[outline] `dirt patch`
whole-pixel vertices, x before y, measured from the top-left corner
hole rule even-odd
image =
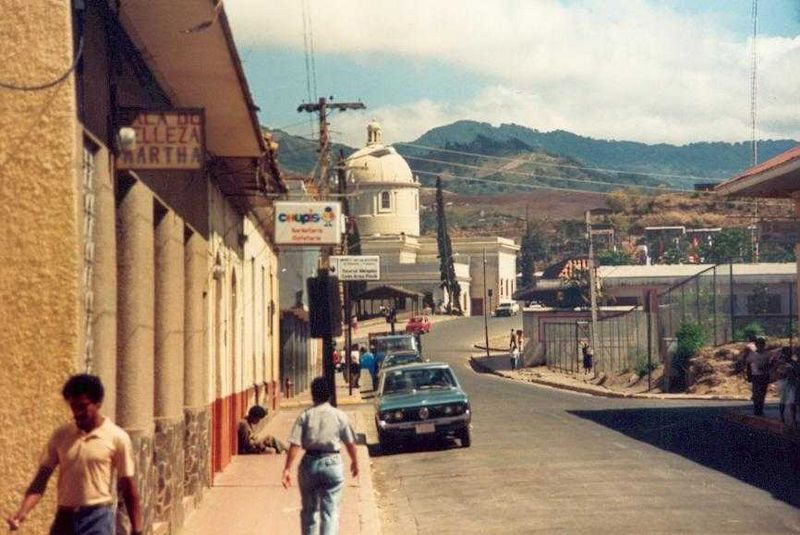
[[[737,343],[702,349],[697,356],[690,360],[688,393],[699,394],[749,396],[751,392],[749,383],[745,380],[744,373],[743,351],[744,343]],[[784,340],[776,340],[768,345],[768,349],[776,356],[783,345],[788,345],[789,339]],[[769,385],[768,396],[778,395],[774,383]]]

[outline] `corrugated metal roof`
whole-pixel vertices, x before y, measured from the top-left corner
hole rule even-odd
[[[603,266],[598,268],[598,275],[606,286],[619,285],[648,284],[662,284],[689,278],[708,269],[707,275],[711,277],[713,264],[683,264],[681,265],[656,265],[644,266],[640,265],[610,266]],[[759,263],[757,264],[733,264],[733,273],[734,277],[782,276],[795,277],[798,271],[796,263]],[[729,271],[728,265],[720,265],[717,270],[717,275],[728,275]]]

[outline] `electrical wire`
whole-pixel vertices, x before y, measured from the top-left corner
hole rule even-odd
[[[0,81],[0,88],[15,91],[22,91],[33,92],[48,89],[62,83],[76,68],[82,56],[84,47],[84,39],[81,35],[73,62],[65,72],[56,78],[46,83],[29,85],[24,85]]]
[[[496,169],[492,169],[492,173],[502,173],[511,174],[539,179],[543,179],[576,182],[583,184],[597,184],[610,187],[630,187],[634,186],[642,189],[655,190],[667,193],[671,192],[684,193],[693,193],[695,190],[690,190],[671,188],[664,186],[659,186],[633,185],[629,183],[610,182],[588,179],[572,178],[510,170]],[[448,165],[478,170],[487,171],[486,169],[480,166],[418,157],[412,156],[404,156],[408,159]]]
[[[694,175],[680,175],[663,173],[647,172],[643,172],[575,165],[565,164],[558,164],[546,162],[536,162],[537,165],[591,171],[654,177],[663,178],[676,178],[696,181],[713,182],[720,182],[719,178],[706,177]],[[517,158],[503,157],[470,152],[447,149],[432,146],[410,143],[398,142],[393,145],[407,146],[414,148],[420,148],[436,152],[448,153],[455,154],[514,162],[519,160]]]

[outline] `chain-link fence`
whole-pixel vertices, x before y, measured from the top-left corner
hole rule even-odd
[[[719,264],[705,270],[681,282],[658,295],[659,337],[664,338],[674,338],[682,323],[698,323],[704,328],[710,344],[718,345],[744,339],[748,332],[757,332],[772,337],[796,337],[796,321],[795,314],[796,286],[794,282],[753,282],[751,277],[737,276],[733,264]]]
[[[652,328],[647,314],[639,307],[612,315],[607,314],[597,320],[597,332],[591,337],[591,323],[590,319],[567,322],[549,322],[544,324],[544,347],[547,367],[572,374],[582,370],[582,347],[590,343],[593,338],[594,355],[593,362],[596,373],[621,373],[638,369],[657,359],[653,335],[648,336],[648,328]]]

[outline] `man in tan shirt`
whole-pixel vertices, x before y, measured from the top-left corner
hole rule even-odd
[[[98,412],[104,398],[104,389],[98,376],[79,374],[69,378],[61,391],[73,414],[74,423],[65,424],[54,431],[41,458],[39,470],[27,490],[19,510],[6,519],[10,530],[16,530],[40,500],[52,474],[58,466],[57,496],[58,508],[49,535],[115,535],[115,506],[112,486],[116,477],[131,523],[133,535],[140,535],[144,529],[138,493],[133,479],[134,467],[131,441],[126,432]]]

